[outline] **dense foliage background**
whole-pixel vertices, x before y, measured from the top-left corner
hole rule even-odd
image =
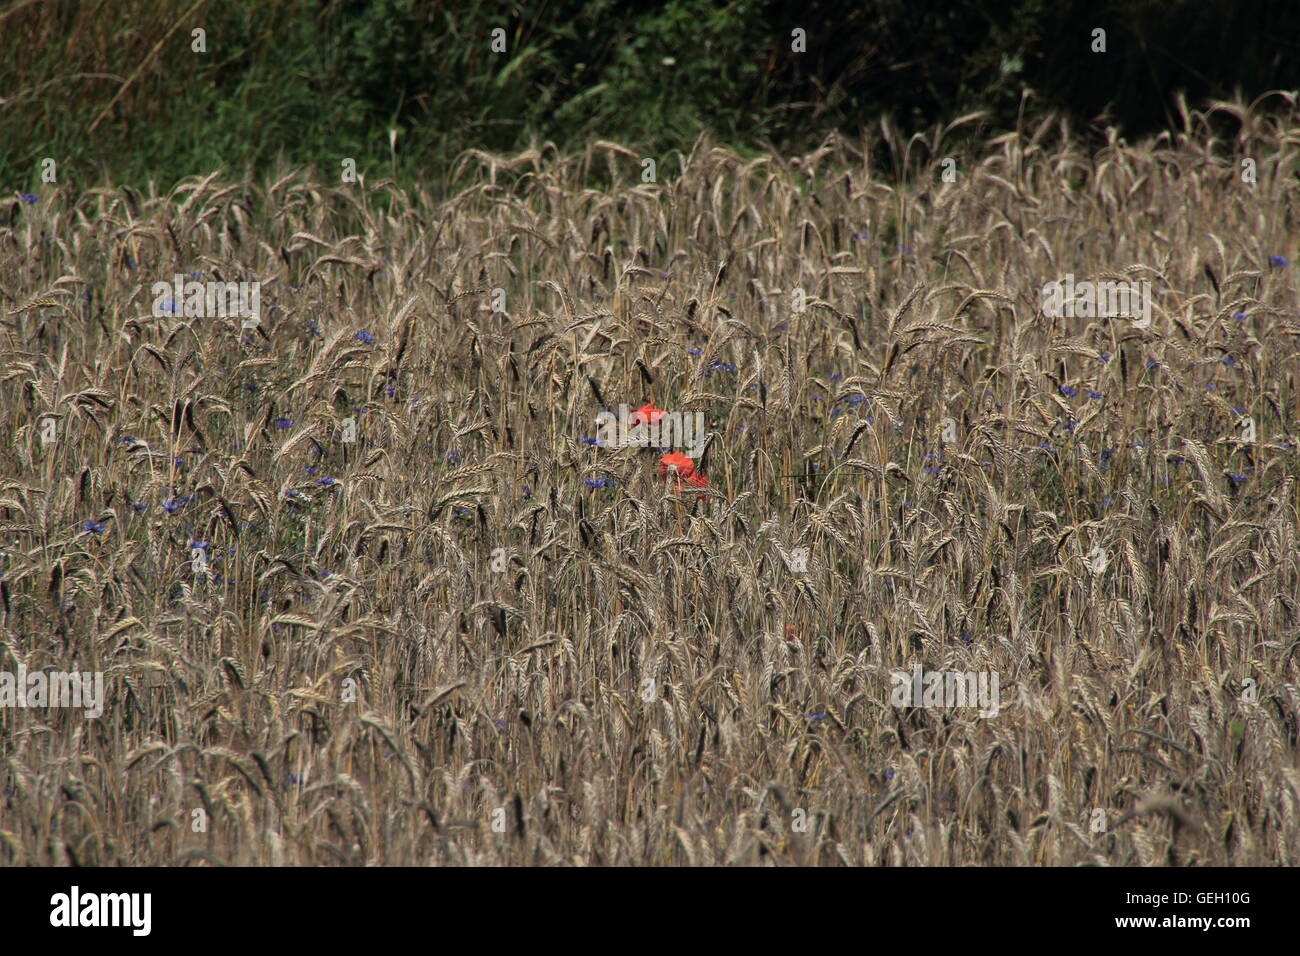
[[[542,0],[504,4],[395,0],[271,0],[222,4],[203,0],[88,0],[84,3],[17,0],[0,13],[0,183],[17,190],[36,182],[39,159],[53,156],[68,177],[172,180],[217,168],[323,164],[354,156],[363,171],[435,174],[466,148],[511,152],[545,140],[565,149],[607,138],[648,152],[683,147],[705,129],[732,148],[803,148],[835,129],[849,133],[890,113],[907,132],[986,109],[994,128],[1014,126],[1021,109],[1064,111],[1083,128],[1103,114],[1131,134],[1167,125],[1179,90],[1192,101],[1296,87],[1300,5],[1208,0],[1114,0],[1050,3],[1039,0],[918,4],[901,0],[732,0],[677,0],[651,5],[609,0]],[[807,53],[791,52],[791,30],[807,30]],[[490,52],[491,30],[506,30],[507,52]],[[1093,29],[1106,29],[1107,53],[1091,53]],[[206,30],[206,54],[192,51],[194,28]]]

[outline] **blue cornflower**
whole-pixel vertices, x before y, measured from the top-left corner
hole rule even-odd
[[[586,436],[582,436],[579,441],[584,444],[595,446],[599,444],[598,439]]]
[[[1109,363],[1111,359],[1111,356],[1109,352],[1101,352],[1099,358],[1104,363]]]
[[[1270,265],[1276,268],[1281,268],[1289,266],[1290,264],[1289,260],[1285,257],[1280,255],[1270,255],[1269,260]]]
[[[137,503],[133,505],[133,510],[137,513],[144,512],[148,508],[147,504],[143,503]]]
[[[832,381],[839,381],[843,379],[842,373],[834,372],[836,373],[832,373],[830,377]]]
[[[1236,364],[1236,359],[1232,356],[1225,356],[1222,360],[1222,364],[1228,366],[1232,366]]]
[[[688,347],[687,351],[689,355],[696,356],[701,356],[703,353],[701,349],[693,347]]]
[[[202,273],[190,270],[187,270],[187,274],[192,278],[197,281],[202,279]]]
[[[1206,388],[1207,392],[1212,392],[1216,390],[1216,384],[1212,382],[1206,384]]]
[[[173,513],[192,502],[192,496],[186,495],[184,496],[176,496],[169,498],[162,503],[162,508],[169,513]]]
[[[325,487],[332,487],[337,483],[336,480],[331,477],[322,477],[317,479],[316,484]]]
[[[307,474],[311,475],[315,475],[319,474],[319,468],[315,466],[307,465],[309,466],[304,466],[304,470]]]
[[[1094,400],[1099,400],[1103,398],[1102,393],[1095,391],[1090,390],[1086,393],[1088,398]]]
[[[1241,406],[1232,406],[1232,411],[1236,414],[1241,415],[1245,414],[1245,408]]]
[[[850,238],[851,242],[864,241],[870,238],[870,233],[864,230],[864,231],[852,233]]]
[[[891,768],[886,770],[885,779],[888,780],[892,780],[895,775],[895,771]]]
[[[202,550],[206,552],[210,549],[210,542],[207,541],[191,540],[188,545],[189,550]]]
[[[1067,385],[1061,385],[1059,388],[1060,392],[1067,397],[1073,397],[1077,396],[1077,389]]]
[[[1145,364],[1147,368],[1159,368],[1161,363],[1156,360],[1152,359],[1147,359]]]
[[[105,523],[91,520],[84,520],[81,525],[83,532],[89,532],[99,536],[105,529]]]
[[[1114,500],[1112,497],[1108,497],[1103,499],[1103,507],[1110,507],[1114,505]]]
[[[1239,321],[1245,321],[1247,318],[1247,314],[1243,312],[1237,312],[1233,314],[1233,318]]]
[[[38,198],[36,195],[28,193],[22,193],[19,197],[20,201],[30,204],[38,203]]]
[[[823,721],[829,718],[826,713],[813,711],[815,712],[810,712],[806,715],[807,719],[817,721]]]
[[[294,424],[294,422],[286,417],[281,416],[274,419],[273,423],[277,429],[284,430],[291,428]]]
[[[372,334],[367,331],[362,330],[357,332],[355,336],[355,339],[367,345],[373,344],[374,338]]]
[[[1229,477],[1236,483],[1244,483],[1247,479],[1246,475],[1235,473],[1229,473]]]

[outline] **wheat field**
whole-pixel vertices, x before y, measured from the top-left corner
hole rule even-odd
[[[1276,96],[1270,105],[1184,108],[1181,134],[1096,148],[1053,118],[1003,136],[968,136],[978,116],[910,138],[888,124],[797,157],[742,157],[703,141],[658,160],[652,183],[639,154],[610,142],[567,156],[544,144],[513,158],[468,152],[440,188],[387,182],[381,169],[342,183],[333,159],[257,182],[214,170],[163,194],[147,183],[49,189],[1,208],[0,670],[102,672],[103,715],[62,707],[0,707],[0,863],[7,865],[1295,865],[1300,862],[1300,561],[1297,557],[1300,305],[1294,264],[1300,109]],[[661,473],[659,450],[596,443],[595,415],[622,405],[704,414],[707,442],[691,485]],[[1046,314],[1040,290],[1064,277],[1151,283],[1152,321]],[[151,286],[175,276],[261,283],[261,324],[155,308]],[[995,707],[897,706],[890,675],[917,668],[998,676]]]

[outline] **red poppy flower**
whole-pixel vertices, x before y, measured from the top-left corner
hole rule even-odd
[[[704,474],[696,472],[694,461],[682,453],[675,452],[664,455],[660,460],[660,477],[671,478],[676,478],[676,490],[683,490],[684,483],[694,487],[701,488],[708,487],[708,479]]]
[[[685,477],[686,483],[696,487],[708,487],[708,480],[706,476],[701,473],[694,473]]]
[[[660,460],[660,469],[659,473],[661,477],[666,477],[674,473],[680,478],[685,478],[694,474],[694,460],[681,453],[674,452],[662,456]]]
[[[633,427],[642,423],[652,425],[657,423],[667,414],[666,411],[657,409],[653,406],[653,402],[649,402],[642,408],[632,411],[629,417],[629,426]]]

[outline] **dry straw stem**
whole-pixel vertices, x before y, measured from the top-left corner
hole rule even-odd
[[[176,31],[193,22],[192,15],[209,0],[197,0],[159,40],[128,79],[122,83],[117,92],[92,123],[88,131],[93,132],[134,82],[143,72],[149,64]]]

